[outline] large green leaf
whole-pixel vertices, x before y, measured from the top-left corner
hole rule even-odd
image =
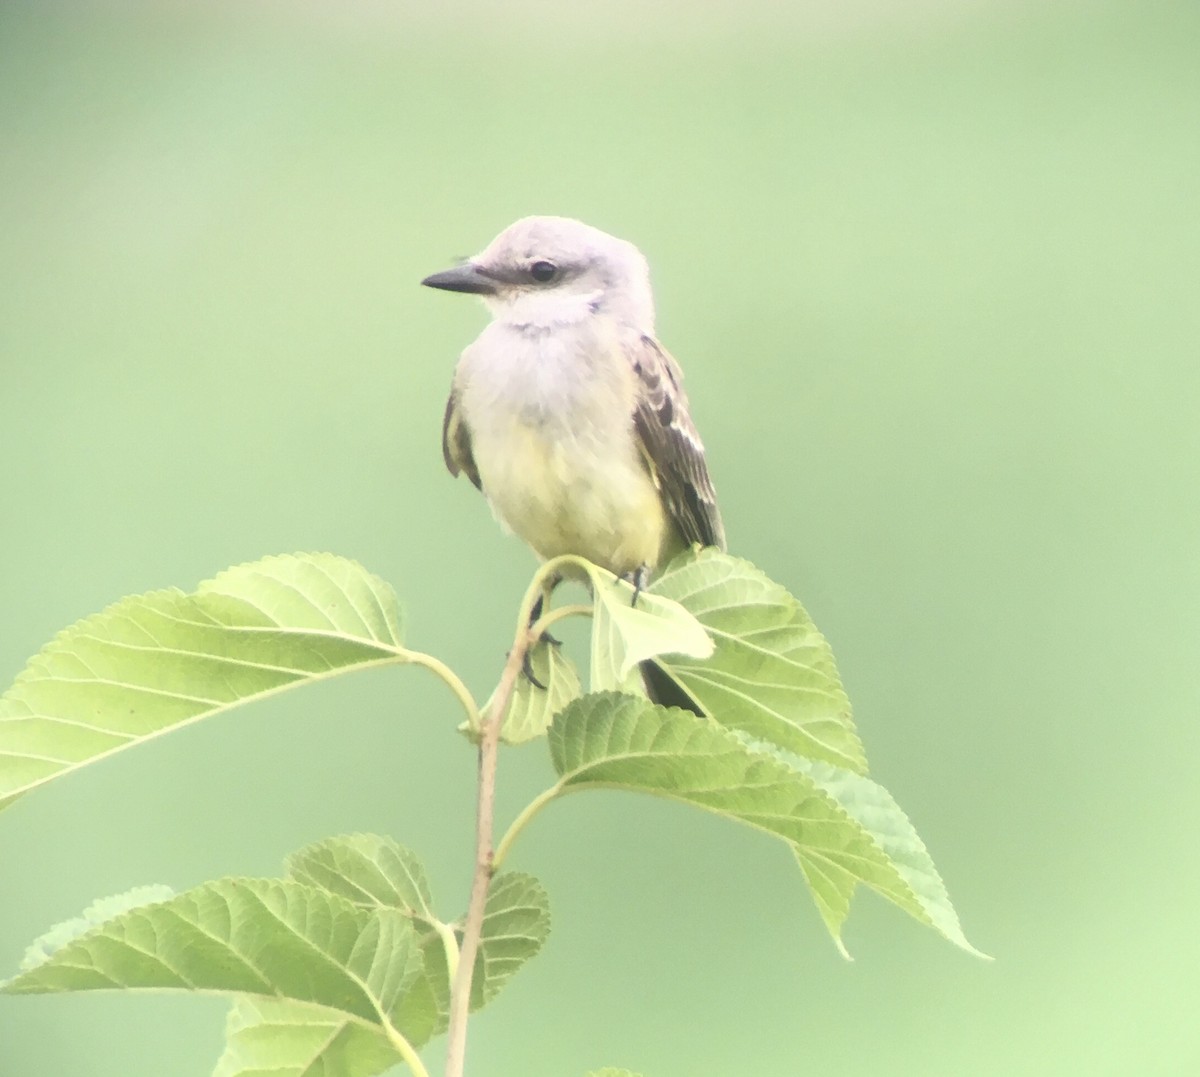
[[[359,1024],[344,1014],[317,1006],[252,996],[238,996],[226,1022],[226,1048],[214,1072],[214,1077],[374,1077],[399,1063],[400,1057],[380,1030]]]
[[[0,987],[7,994],[31,994],[113,988],[148,988],[230,992],[238,995],[228,1018],[228,1044],[215,1073],[219,1077],[369,1077],[402,1060],[389,1033],[417,1048],[444,1030],[449,1013],[450,971],[447,949],[457,954],[455,928],[434,919],[425,869],[411,851],[382,836],[351,835],[313,844],[288,857],[288,879],[222,879],[172,897],[166,888],[143,888],[95,903],[81,916],[55,927],[29,948],[21,973]],[[472,990],[472,1010],[492,1001],[520,966],[542,948],[551,925],[546,893],[532,877],[507,872],[491,880]]]
[[[129,597],[67,629],[35,656],[0,701],[0,808],[27,790],[109,754],[199,718],[291,686],[366,666],[410,660],[401,644],[401,619],[395,595],[389,586],[352,561],[325,554],[282,555],[227,570],[188,594],[173,589]]]
[[[144,906],[169,900],[175,896],[174,891],[168,886],[158,884],[138,887],[119,894],[97,899],[80,915],[55,925],[27,947],[22,963],[22,969],[30,968],[42,963],[58,950],[119,915]]]
[[[422,974],[422,960],[413,925],[401,911],[389,908],[365,910],[328,891],[285,880],[226,879],[204,884],[169,900],[128,910],[50,952],[32,951],[21,973],[3,985],[4,993],[25,994],[125,988],[231,992],[297,1001],[334,1009],[370,1026],[382,1026],[397,1010],[408,989]]]
[[[852,722],[850,705],[838,675],[830,647],[796,599],[747,561],[708,548],[681,554],[651,585],[652,593],[676,600],[702,624],[716,645],[711,657],[699,659],[678,653],[664,654],[654,660],[700,708],[724,726],[741,730],[807,758],[822,759],[849,770],[866,773],[866,760]]]
[[[838,946],[853,884],[864,883],[962,948],[974,950],[964,937],[939,875],[910,823],[885,790],[861,775],[787,753],[683,710],[662,708],[637,697],[605,692],[584,697],[567,707],[556,719],[547,737],[561,793],[588,788],[624,788],[672,798],[760,829],[787,842],[801,862],[823,918]]]
[[[82,990],[109,987],[149,987],[220,991],[257,988],[257,995],[238,995],[228,1017],[226,1050],[217,1065],[216,1077],[366,1077],[393,1067],[401,1058],[384,1031],[381,1014],[404,1036],[413,993],[421,989],[421,960],[412,927],[394,910],[386,910],[382,920],[323,890],[269,880],[222,880],[162,902],[163,888],[145,888],[95,903],[80,918],[60,924],[30,947],[22,973],[4,987],[10,993]]]

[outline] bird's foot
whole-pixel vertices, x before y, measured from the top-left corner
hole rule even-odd
[[[636,607],[639,596],[646,587],[649,581],[650,567],[644,564],[630,573],[623,574],[621,578],[634,587],[630,605]]]
[[[540,680],[536,675],[532,667],[532,648],[526,650],[522,664],[522,672],[527,681],[536,688],[543,691],[547,690],[547,685]]]
[[[529,629],[533,627],[541,617],[545,604],[546,594],[538,596],[531,608],[528,623]],[[555,646],[561,646],[561,641],[554,637],[548,632],[544,631],[540,634],[538,642],[545,642]]]
[[[522,663],[522,671],[529,683],[541,690],[546,690],[547,686],[541,682],[534,672],[532,666],[532,653],[534,647],[543,642],[553,646],[561,646],[561,641],[553,636],[548,632],[543,631],[537,640],[532,642],[527,648]],[[531,630],[542,615],[547,598],[561,580],[560,576],[546,582],[546,587],[532,605],[529,617],[528,626]]]

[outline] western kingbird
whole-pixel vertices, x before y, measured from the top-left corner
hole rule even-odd
[[[443,455],[452,476],[463,471],[486,498],[498,520],[546,560],[562,554],[580,555],[641,587],[650,573],[689,543],[725,547],[725,535],[700,438],[689,415],[679,366],[654,337],[654,309],[647,262],[635,246],[571,218],[525,217],[504,230],[478,256],[422,280],[425,286],[480,295],[493,320],[459,358],[443,420]]]

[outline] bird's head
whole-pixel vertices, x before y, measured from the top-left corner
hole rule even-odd
[[[593,315],[606,315],[648,334],[653,332],[654,311],[647,262],[635,246],[574,219],[549,216],[531,216],[517,221],[498,235],[481,253],[454,268],[430,275],[421,282],[426,286],[481,295],[496,319],[520,325],[550,326],[574,323]]]

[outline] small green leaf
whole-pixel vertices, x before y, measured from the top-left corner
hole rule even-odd
[[[423,866],[413,852],[388,838],[367,834],[354,834],[326,839],[307,846],[288,856],[284,864],[288,877],[307,885],[319,887],[366,908],[390,907],[402,910],[431,922],[435,921],[428,881]]]
[[[653,593],[674,599],[695,616],[716,643],[714,653],[703,661],[675,654],[655,658],[656,664],[715,721],[805,757],[823,760],[862,774],[867,770],[862,746],[854,730],[849,701],[840,681],[830,647],[795,598],[748,562],[708,547],[679,555],[651,585]]]
[[[560,646],[541,639],[530,650],[530,664],[536,679],[546,688],[539,688],[523,675],[517,678],[499,737],[505,744],[516,745],[543,736],[555,715],[572,700],[581,694],[580,680],[575,666]],[[464,722],[458,729],[473,740],[478,740],[478,729],[472,729]],[[480,714],[486,714],[492,705],[493,695],[481,709]]]
[[[650,591],[642,591],[633,605],[634,590],[631,585],[602,569],[591,565],[589,571],[594,599],[591,665],[592,691],[611,689],[639,691],[637,669],[640,662],[664,654],[676,654],[703,660],[713,653],[713,642],[697,619],[677,602]]]
[[[762,830],[787,842],[801,863],[825,923],[840,947],[840,933],[854,883],[864,883],[956,944],[970,951],[943,885],[914,829],[887,792],[861,775],[799,757],[682,710],[662,708],[635,697],[606,693],[582,697],[563,711],[551,726],[548,742],[562,793],[584,788],[622,788],[673,798]]]
[[[374,1077],[400,1062],[400,1057],[381,1031],[358,1024],[343,1013],[297,1002],[239,995],[231,1009],[226,1023],[226,1047],[212,1077]]]
[[[432,911],[432,901],[425,872],[415,854],[386,837],[361,834],[327,839],[300,850],[286,859],[289,876],[297,881],[320,887],[365,908],[395,907],[414,919],[424,964],[423,975],[410,986],[393,1021],[410,1042],[418,1046],[445,1029],[449,1011],[450,974],[444,936],[459,929],[436,919]],[[492,1000],[520,966],[538,953],[549,933],[549,905],[543,886],[531,875],[503,872],[490,882],[472,990],[472,1008],[478,1008]]]
[[[449,1011],[450,979],[443,935],[451,929],[436,918],[425,870],[415,854],[391,839],[366,833],[325,839],[288,856],[285,866],[290,879],[325,889],[365,908],[395,908],[413,919],[423,963],[422,975],[411,984],[392,1019],[395,1025],[413,1046],[420,1046],[444,1029]]]
[[[170,589],[129,597],[65,630],[32,659],[0,701],[0,808],[26,791],[74,769],[186,723],[292,686],[365,666],[407,661],[409,653],[402,648],[399,608],[391,588],[356,563],[327,554],[277,556],[227,570],[189,594]]]
[[[324,890],[282,880],[227,879],[204,884],[167,901],[124,912],[59,949],[2,986],[6,994],[29,994],[124,988],[230,992],[288,999],[336,1009],[369,1025],[378,1025],[393,1013],[423,968],[414,928],[402,913],[393,909],[366,910]]]
[[[548,896],[538,880],[524,873],[504,873],[495,877],[490,884],[485,910],[479,954],[472,983],[472,1009],[477,1009],[491,1001],[520,967],[538,953],[549,934],[550,918]]]

